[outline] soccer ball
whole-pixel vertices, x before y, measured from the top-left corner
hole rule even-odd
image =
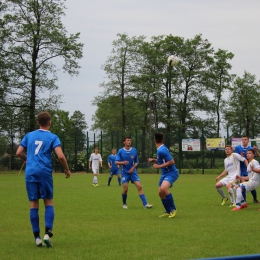
[[[167,60],[167,63],[171,66],[176,66],[179,62],[179,61],[178,57],[174,56],[175,55],[170,55]]]

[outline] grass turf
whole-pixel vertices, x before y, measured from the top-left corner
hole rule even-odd
[[[221,199],[214,187],[216,175],[182,174],[171,189],[177,206],[177,216],[173,219],[157,217],[164,211],[157,193],[159,174],[139,174],[148,202],[154,204],[153,209],[144,209],[134,185],[130,184],[127,201],[128,205],[128,210],[122,209],[121,194],[123,187],[119,187],[115,176],[108,188],[107,184],[108,174],[101,174],[98,178],[100,187],[91,187],[93,174],[72,174],[71,179],[65,179],[64,174],[54,174],[54,198],[55,214],[53,248],[37,248],[34,241],[29,220],[29,205],[26,194],[23,174],[14,173],[6,174],[0,174],[0,207],[1,211],[0,232],[0,248],[1,260],[10,259],[38,259],[42,257],[49,259],[132,259],[152,260],[181,259],[191,259],[259,253],[260,243],[258,238],[259,230],[260,205],[253,204],[251,194],[247,195],[249,207],[241,211],[232,212],[228,205],[220,206]],[[44,236],[44,208],[41,200],[39,213],[40,215],[41,235]]]

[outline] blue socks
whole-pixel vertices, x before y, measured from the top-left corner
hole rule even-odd
[[[163,199],[161,200],[164,207],[167,213],[170,213],[171,211],[169,204],[167,200],[168,199]]]
[[[51,229],[53,228],[54,216],[55,216],[54,214],[54,210],[53,206],[49,205],[50,206],[46,206],[45,209],[45,227],[49,227],[47,228]]]
[[[171,193],[167,195],[166,198],[167,201],[171,210],[172,212],[172,210],[176,210],[176,209],[173,198],[172,194]]]
[[[146,198],[144,194],[138,196],[141,198],[141,199],[144,206],[148,203],[147,202]]]
[[[121,178],[119,176],[118,181],[120,187],[121,184]]]
[[[30,211],[30,220],[32,227],[33,233],[35,234],[35,238],[39,237],[40,229],[39,225],[39,221],[38,208],[31,208]]]
[[[127,194],[122,194],[122,198],[123,204],[126,204]]]

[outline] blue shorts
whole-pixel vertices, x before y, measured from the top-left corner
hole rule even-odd
[[[133,183],[137,181],[140,182],[140,179],[136,171],[135,171],[131,174],[124,172],[122,172],[122,176],[121,180],[122,184],[127,183],[130,181]]]
[[[52,199],[53,197],[53,180],[49,180],[51,181],[33,182],[26,182],[26,186],[27,194],[29,201],[32,201],[40,199]]]
[[[160,187],[163,181],[168,181],[171,185],[172,186],[174,182],[178,179],[179,175],[180,174],[172,173],[167,173],[169,174],[165,174],[161,175],[159,182],[159,185],[158,186]]]
[[[110,171],[110,175],[118,175],[120,173],[118,168],[116,169],[111,169]]]

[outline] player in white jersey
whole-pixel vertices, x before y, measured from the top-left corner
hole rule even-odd
[[[255,152],[253,148],[247,151],[247,158],[249,162],[247,169],[248,176],[244,176],[244,177],[239,176],[235,177],[242,183],[240,185],[236,185],[236,207],[232,209],[234,210],[232,211],[237,211],[248,207],[248,205],[243,195],[242,196],[242,191],[247,192],[257,189],[259,185],[260,181],[260,165],[258,161],[254,159],[255,155]]]
[[[94,153],[91,154],[89,160],[89,169],[92,169],[93,174],[94,174],[92,186],[97,187],[99,186],[97,177],[99,173],[99,166],[102,167],[102,158],[100,154],[99,155],[99,150],[97,146],[94,150]]]
[[[242,156],[236,153],[233,153],[233,149],[230,145],[226,145],[225,148],[225,152],[227,156],[224,161],[225,170],[218,176],[217,176],[216,180],[217,182],[215,186],[222,198],[222,202],[221,205],[224,205],[225,203],[228,199],[225,195],[222,189],[223,186],[227,186],[226,187],[230,196],[231,202],[230,206],[235,206],[235,203],[234,192],[232,188],[237,175],[240,176],[240,161],[244,162],[247,166],[248,165],[248,161]],[[228,175],[225,178],[221,179],[224,175]],[[220,178],[221,180],[219,181]]]

